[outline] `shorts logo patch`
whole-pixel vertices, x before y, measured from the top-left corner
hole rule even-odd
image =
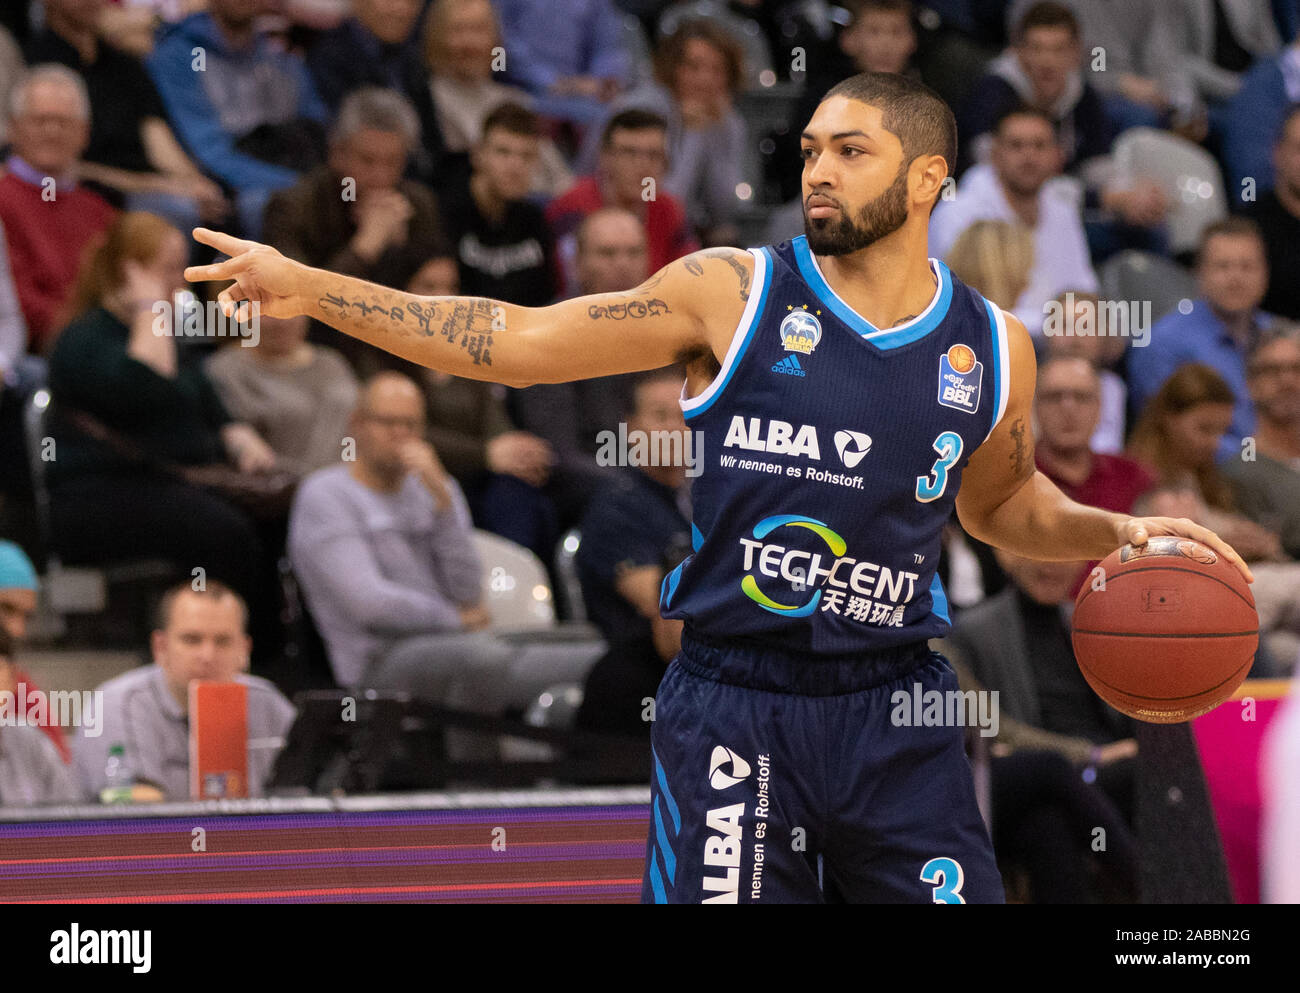
[[[719,745],[714,748],[710,758],[709,771],[710,785],[716,790],[724,790],[741,782],[751,774],[750,764],[727,747]],[[730,773],[724,770],[724,766],[730,767]]]
[[[974,351],[965,344],[954,344],[939,359],[938,402],[942,405],[970,413],[977,412],[980,400],[983,364],[976,359]]]

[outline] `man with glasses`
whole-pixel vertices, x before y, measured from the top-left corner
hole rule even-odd
[[[596,173],[583,178],[549,205],[546,216],[558,240],[565,265],[567,289],[576,293],[575,248],[572,236],[584,217],[604,207],[620,207],[634,213],[646,227],[649,271],[653,272],[700,247],[689,227],[683,204],[661,188],[667,171],[667,123],[660,115],[633,108],[613,116],[603,131]]]
[[[11,107],[12,150],[0,179],[0,222],[4,230],[15,287],[29,332],[28,349],[33,355],[42,353],[59,317],[60,308],[77,275],[82,250],[91,239],[109,226],[115,213],[112,207],[96,193],[79,186],[75,178],[78,161],[88,145],[90,133],[90,105],[84,81],[68,67],[47,64],[33,68],[14,90]]]
[[[1233,459],[1224,464],[1224,471],[1233,481],[1237,500],[1242,512],[1256,522],[1280,534],[1284,550],[1294,558],[1300,558],[1300,331],[1292,328],[1262,337],[1248,357],[1247,380],[1256,416],[1253,457]]]

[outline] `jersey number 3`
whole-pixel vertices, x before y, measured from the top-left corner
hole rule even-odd
[[[932,502],[942,496],[948,483],[948,471],[958,460],[962,454],[963,444],[961,436],[952,431],[944,431],[935,440],[932,447],[940,456],[933,464],[929,474],[934,478],[918,475],[915,496],[919,502]]]

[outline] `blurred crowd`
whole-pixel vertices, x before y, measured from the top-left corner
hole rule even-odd
[[[183,268],[212,258],[187,232],[200,224],[267,242],[297,260],[423,295],[467,294],[529,306],[636,286],[664,265],[702,247],[776,242],[803,233],[798,136],[825,90],[856,71],[906,73],[937,89],[957,114],[961,156],[931,219],[931,255],[1028,327],[1040,356],[1034,430],[1037,466],[1075,499],[1119,512],[1187,517],[1214,528],[1252,563],[1262,636],[1254,676],[1292,675],[1300,653],[1300,12],[1297,0],[266,0],[19,0],[0,12],[0,536],[0,691],[33,680],[19,668],[25,631],[48,570],[161,560],[174,568],[143,667],[103,686],[145,785],[175,795],[190,678],[240,678],[256,689],[258,736],[284,735],[294,711],[285,696],[307,684],[394,690],[486,714],[519,715],[551,685],[584,686],[578,728],[647,737],[646,712],[681,630],[658,616],[659,583],[691,549],[689,481],[682,465],[617,466],[597,457],[601,431],[683,432],[680,369],[513,390],[423,369],[306,319],[260,319],[255,339],[216,334],[209,288],[188,287]],[[1104,705],[1081,678],[1068,641],[1071,604],[1095,563],[1040,563],[993,552],[952,520],[941,572],[955,616],[947,650],[966,686],[999,689],[1005,718],[994,751],[995,843],[1027,865],[1039,900],[1081,898],[1051,866],[1077,824],[1111,824],[1118,839],[1106,894],[1132,892],[1133,723]],[[555,591],[576,575],[577,593],[557,598],[562,619],[590,624],[586,644],[505,636],[485,597],[486,533],[532,553]],[[74,757],[57,734],[25,743],[0,728],[0,804],[41,803],[99,794],[106,756]]]

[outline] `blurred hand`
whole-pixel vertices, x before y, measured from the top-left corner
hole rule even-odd
[[[1169,201],[1162,189],[1150,180],[1138,180],[1130,190],[1109,190],[1102,194],[1103,206],[1117,215],[1127,224],[1143,227],[1154,227],[1162,223],[1170,208]]]
[[[451,507],[452,499],[449,484],[450,477],[443,466],[432,445],[422,439],[411,439],[402,448],[401,457],[406,469],[422,481],[434,498],[438,511],[445,511]]]
[[[227,424],[222,433],[224,443],[230,456],[241,473],[255,473],[267,471],[276,466],[276,454],[255,429],[246,424]]]
[[[1100,746],[1097,751],[1099,765],[1105,766],[1115,762],[1136,757],[1139,748],[1135,739],[1129,739],[1123,739]]]
[[[1123,96],[1131,101],[1145,105],[1160,111],[1167,109],[1169,104],[1163,88],[1157,81],[1131,73],[1123,73],[1120,79],[1120,90]]]
[[[469,631],[483,630],[491,624],[491,618],[487,609],[480,605],[458,608],[463,629]]]
[[[413,208],[409,200],[401,193],[395,190],[382,190],[364,195],[356,204],[357,230],[352,239],[353,250],[367,259],[377,258],[388,246],[404,244],[408,237],[408,225],[413,213]]]
[[[522,431],[509,431],[501,434],[490,440],[486,447],[486,457],[489,468],[496,473],[515,476],[536,487],[544,486],[554,462],[554,453],[548,442],[528,432]]]

